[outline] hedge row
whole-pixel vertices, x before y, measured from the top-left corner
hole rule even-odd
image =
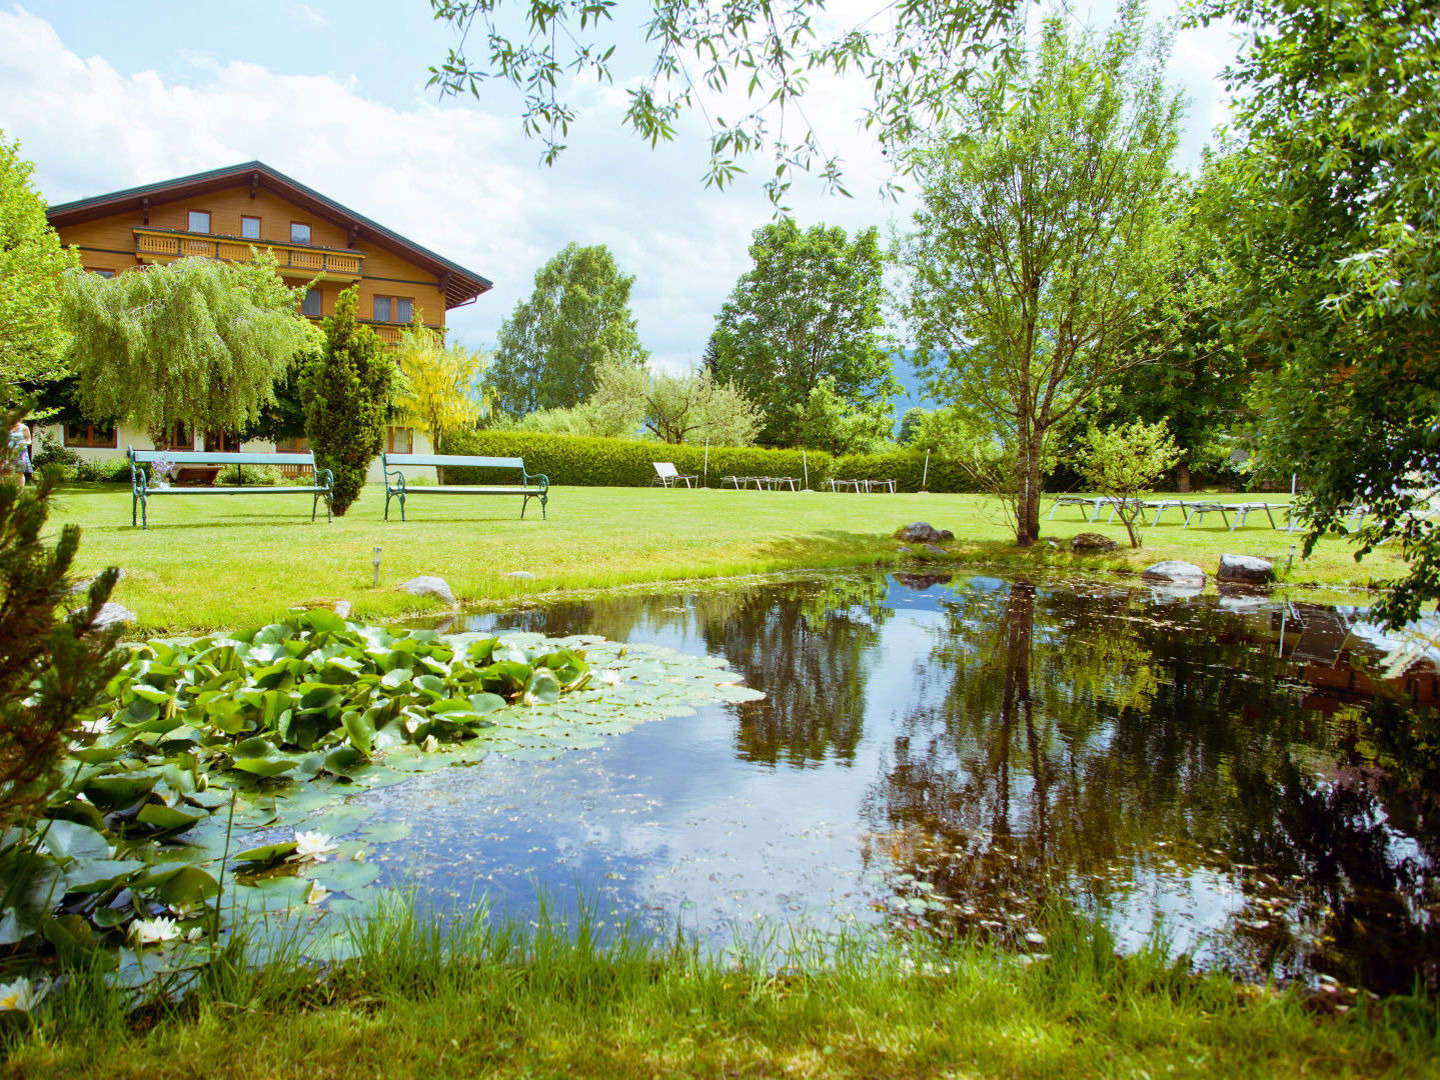
[[[702,484],[718,488],[726,475],[790,476],[802,481],[807,475],[810,488],[819,490],[829,478],[896,479],[899,491],[919,491],[926,456],[904,451],[874,455],[849,455],[836,459],[826,452],[754,448],[710,447],[707,460],[704,446],[662,444],[650,441],[480,430],[447,436],[445,453],[522,458],[528,471],[547,475],[552,484],[583,486],[645,486],[654,483],[656,461],[671,461],[679,473],[700,476]],[[935,493],[973,490],[966,476],[953,464],[930,459],[927,489]],[[470,484],[495,480],[481,469],[446,468],[445,483]]]

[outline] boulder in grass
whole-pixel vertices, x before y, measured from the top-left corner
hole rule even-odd
[[[926,522],[914,522],[905,526],[896,533],[896,538],[908,543],[933,544],[953,539],[953,532],[937,530]]]
[[[1082,553],[1115,551],[1118,547],[1118,543],[1114,539],[1095,532],[1083,532],[1073,537],[1070,541],[1070,547],[1072,551]]]
[[[529,571],[521,570],[515,570],[502,575],[506,578],[523,581],[530,581],[535,580],[535,575]]]
[[[415,596],[432,596],[449,606],[453,606],[457,603],[453,592],[448,584],[444,579],[437,576],[419,576],[400,585],[398,589]]]
[[[1197,565],[1179,560],[1167,560],[1147,567],[1141,574],[1141,580],[1152,583],[1203,586],[1206,576],[1204,570]]]
[[[1217,581],[1249,585],[1267,585],[1274,581],[1274,569],[1271,561],[1258,557],[1228,554],[1222,554],[1217,574]]]
[[[119,625],[134,624],[138,621],[136,614],[118,603],[109,600],[100,608],[93,621],[92,626],[96,629],[105,629]]]

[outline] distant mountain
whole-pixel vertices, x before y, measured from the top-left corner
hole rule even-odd
[[[923,388],[920,377],[911,363],[912,350],[905,350],[893,354],[894,374],[903,387],[902,393],[894,399],[895,413],[897,423],[907,409],[917,407],[932,410],[940,407],[943,403],[928,396]]]

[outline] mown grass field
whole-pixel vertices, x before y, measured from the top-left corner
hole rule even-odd
[[[626,488],[554,488],[546,521],[534,503],[521,521],[518,497],[413,496],[405,523],[382,520],[383,490],[370,486],[344,518],[311,524],[308,497],[300,495],[169,496],[152,499],[148,532],[130,526],[130,492],[117,486],[70,485],[57,495],[55,518],[83,527],[79,571],[87,575],[113,563],[126,572],[114,598],[137,613],[143,630],[174,632],[261,623],[297,604],[340,597],[352,601],[356,618],[380,618],[435,608],[435,601],[398,593],[394,586],[423,573],[444,576],[462,601],[506,601],[529,594],[811,568],[884,564],[915,557],[891,539],[896,527],[919,519],[956,533],[946,557],[961,562],[1132,572],[1160,559],[1186,559],[1213,573],[1222,552],[1261,555],[1284,568],[1295,545],[1287,583],[1358,586],[1397,575],[1401,565],[1393,552],[1382,551],[1357,564],[1343,540],[1326,538],[1308,560],[1300,560],[1300,534],[1272,530],[1261,514],[1231,533],[1214,514],[1186,530],[1173,510],[1158,528],[1145,529],[1143,550],[1130,552],[1122,525],[1086,524],[1075,507],[1064,507],[1045,525],[1045,536],[1063,541],[1081,531],[1100,531],[1120,541],[1123,549],[1111,555],[1076,557],[1045,544],[1020,552],[996,502],[974,495],[812,493]],[[380,585],[374,585],[373,558],[380,549]],[[511,571],[527,571],[534,580],[508,578]]]

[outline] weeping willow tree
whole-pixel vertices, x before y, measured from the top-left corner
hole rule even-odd
[[[297,313],[306,290],[285,285],[269,252],[259,252],[248,265],[194,257],[106,279],[77,270],[61,276],[60,300],[74,338],[71,355],[78,406],[96,420],[128,422],[158,438],[176,425],[240,431],[256,423],[274,400],[274,385],[284,377],[300,348],[318,341],[318,332]]]

